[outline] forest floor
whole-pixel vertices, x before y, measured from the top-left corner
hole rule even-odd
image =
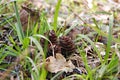
[[[120,0],[68,0],[70,1],[64,0],[0,0],[0,80],[120,80]]]

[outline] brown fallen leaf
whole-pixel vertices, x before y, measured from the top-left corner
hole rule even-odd
[[[71,72],[72,72],[75,67],[69,59],[69,61],[65,61],[67,60],[63,57],[63,55],[59,53],[56,53],[56,57],[52,56],[51,56],[46,59],[46,65],[45,66],[48,71],[52,73],[56,73],[60,71]]]

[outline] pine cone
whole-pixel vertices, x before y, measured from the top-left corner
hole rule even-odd
[[[59,38],[59,42],[61,43],[59,43],[61,47],[61,53],[66,57],[70,56],[71,54],[75,52],[75,45],[71,39],[71,38],[67,36],[63,36]]]
[[[53,44],[57,44],[57,37],[54,30],[51,30],[49,33],[49,39],[52,43]]]

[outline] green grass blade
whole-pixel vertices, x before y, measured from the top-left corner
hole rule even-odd
[[[45,68],[45,65],[43,63],[42,68],[42,72],[40,76],[39,80],[45,80],[47,75],[47,72]]]
[[[106,53],[104,60],[105,59],[104,61],[106,62],[109,56],[110,49],[112,40],[112,33],[113,21],[114,19],[112,14],[110,17],[109,23],[109,27],[108,38],[107,46]]]
[[[36,22],[36,23],[33,30],[33,34],[37,34],[38,26],[38,22]]]
[[[99,70],[98,72],[99,76],[98,75],[98,80],[101,80],[103,76],[104,75],[106,70],[107,70],[107,65],[103,65]]]
[[[100,29],[99,28],[99,27],[95,18],[93,18],[93,21],[96,26],[96,28]]]
[[[41,54],[44,56],[44,53],[42,47],[38,41],[33,37],[31,37],[33,36],[29,37],[32,42],[34,42],[34,43],[37,47]]]
[[[38,77],[39,73],[37,67],[31,58],[27,57],[27,58],[31,63]]]
[[[24,35],[22,28],[21,21],[20,20],[20,16],[19,15],[17,5],[15,0],[14,3],[14,7],[16,15],[17,23],[16,25],[15,23],[17,32],[20,42],[23,43]]]
[[[23,38],[20,31],[19,26],[16,22],[15,25],[18,37],[21,43],[23,43]]]
[[[53,80],[54,80],[64,72],[62,71],[60,72],[59,72],[54,76],[50,79]]]
[[[58,2],[55,9],[54,20],[53,24],[54,28],[55,33],[57,29],[57,21],[59,12],[61,1],[62,3],[62,0],[58,0]]]

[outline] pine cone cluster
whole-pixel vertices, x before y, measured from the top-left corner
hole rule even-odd
[[[63,57],[68,57],[73,53],[75,52],[75,45],[72,40],[69,36],[62,36],[59,38],[58,39],[54,30],[50,30],[52,31],[49,31],[48,36],[49,39],[53,45],[52,47],[51,45],[49,43],[48,46],[47,50],[48,49],[47,57],[52,55],[52,48],[53,46],[54,48],[54,53],[61,53],[65,56]],[[41,41],[43,45],[41,46],[45,46],[44,45],[43,43],[46,41],[43,39],[41,39]]]

